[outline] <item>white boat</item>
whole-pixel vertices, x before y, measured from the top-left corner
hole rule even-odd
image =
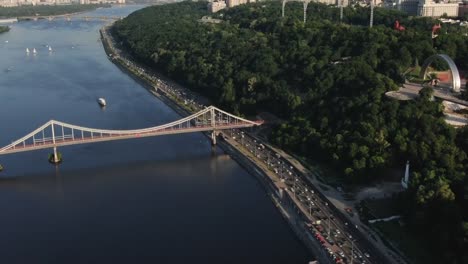
[[[106,102],[104,98],[98,98],[98,104],[101,106],[106,106]]]
[[[33,48],[33,54],[37,54],[37,52],[35,48]]]
[[[26,53],[29,54],[30,52],[29,48],[26,48]]]
[[[48,51],[51,52],[52,52],[52,50],[51,46],[48,46]]]

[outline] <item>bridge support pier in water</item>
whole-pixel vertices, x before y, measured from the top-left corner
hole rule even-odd
[[[211,142],[214,147],[216,144],[216,135],[217,137],[216,133],[217,134],[215,130],[213,130],[211,134],[211,141],[213,142]]]
[[[49,162],[54,164],[58,164],[62,161],[61,156],[57,151],[57,149],[54,145],[53,150],[53,155],[52,153],[49,157]]]

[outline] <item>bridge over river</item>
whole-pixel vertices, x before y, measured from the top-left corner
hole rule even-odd
[[[66,15],[48,16],[32,16],[20,17],[17,19],[22,20],[34,20],[34,21],[46,19],[50,21],[52,21],[56,19],[65,19],[68,21],[86,21],[97,20],[106,21],[119,20],[123,18],[124,17],[118,16],[90,16],[92,15],[84,16],[80,16],[65,14]]]
[[[54,152],[51,162],[57,163],[61,161],[57,153],[57,147],[62,146],[108,141],[147,137],[195,132],[199,132],[212,131],[211,136],[212,144],[216,145],[216,137],[221,130],[251,127],[263,124],[263,121],[251,121],[231,114],[212,106],[210,106],[194,114],[176,121],[166,124],[148,128],[129,130],[113,130],[89,128],[70,124],[54,120],[49,121],[32,132],[23,137],[0,149],[0,155],[43,149],[48,148],[53,148]]]

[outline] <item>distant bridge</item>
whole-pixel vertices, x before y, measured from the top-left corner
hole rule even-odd
[[[264,121],[251,121],[231,114],[221,110],[213,106],[210,106],[192,115],[170,123],[158,126],[148,128],[129,130],[113,130],[97,129],[78,126],[54,120],[49,121],[32,132],[8,145],[0,149],[0,155],[50,148],[54,150],[53,162],[57,163],[61,160],[57,155],[57,147],[63,146],[117,140],[185,133],[196,132],[212,131],[211,135],[212,143],[216,145],[216,137],[220,130],[250,127],[261,125]]]
[[[84,21],[99,20],[106,21],[119,20],[123,18],[124,17],[116,16],[81,16],[63,15],[59,15],[57,16],[38,16],[20,17],[17,19],[28,20],[33,20],[35,21],[45,19],[52,21],[56,19],[65,19],[68,21]]]

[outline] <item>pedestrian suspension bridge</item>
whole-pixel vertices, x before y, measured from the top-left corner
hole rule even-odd
[[[58,163],[60,159],[57,154],[57,147],[71,145],[137,138],[186,133],[212,131],[211,135],[212,145],[216,144],[216,137],[221,129],[222,130],[251,127],[257,126],[263,124],[263,121],[251,121],[231,114],[221,110],[213,106],[210,106],[192,115],[170,123],[148,128],[128,130],[111,130],[90,128],[69,124],[55,120],[51,120],[25,136],[0,149],[0,155],[50,148],[53,148],[54,152],[51,162]]]

